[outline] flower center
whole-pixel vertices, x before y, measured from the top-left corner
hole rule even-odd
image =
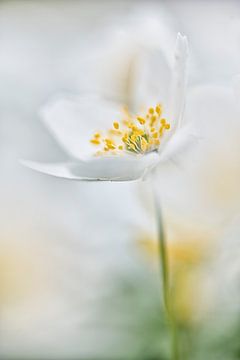
[[[170,125],[162,115],[162,107],[159,103],[155,108],[150,107],[144,116],[134,116],[130,114],[127,108],[124,108],[124,118],[120,122],[114,121],[111,129],[107,131],[107,136],[105,136],[99,132],[95,133],[90,141],[94,145],[102,148],[95,155],[102,155],[107,153],[116,154],[122,151],[138,154],[144,154],[158,149],[160,145],[162,137],[164,136],[165,131],[170,129]]]

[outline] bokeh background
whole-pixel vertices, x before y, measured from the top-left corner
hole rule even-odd
[[[156,220],[154,216],[152,195],[147,182],[126,184],[100,183],[82,183],[62,181],[32,172],[19,164],[19,158],[55,161],[66,156],[42,123],[39,112],[42,105],[57,94],[78,94],[95,92],[127,102],[126,79],[129,75],[129,64],[136,55],[136,46],[144,53],[160,47],[167,60],[171,58],[177,32],[187,35],[190,47],[189,74],[186,118],[195,122],[201,141],[196,150],[189,151],[171,164],[167,164],[158,175],[159,194],[154,195],[161,199],[169,247],[171,274],[174,281],[175,310],[181,335],[181,351],[184,359],[240,360],[240,248],[239,197],[240,164],[239,160],[240,118],[237,113],[240,96],[235,99],[234,88],[236,75],[240,73],[240,4],[238,0],[207,1],[195,0],[158,1],[84,0],[28,0],[2,1],[0,6],[0,197],[0,359],[169,359],[169,336],[161,300],[161,282],[157,265]]]

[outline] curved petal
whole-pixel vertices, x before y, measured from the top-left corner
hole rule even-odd
[[[119,107],[115,103],[96,97],[82,97],[67,96],[59,98],[45,106],[40,112],[40,114],[45,124],[56,139],[71,156],[80,159],[92,154],[96,151],[90,141],[92,135],[97,131],[109,128],[114,120],[118,119],[122,116]]]
[[[193,146],[199,141],[199,137],[197,135],[193,126],[193,124],[188,124],[183,127],[177,131],[175,133],[166,144],[161,152],[159,152],[160,156],[160,161],[167,161],[172,160],[177,156],[182,154],[183,152],[188,150]]]
[[[176,129],[179,126],[183,116],[184,107],[185,103],[187,76],[187,72],[186,70],[187,66],[188,52],[188,44],[186,36],[182,36],[179,32],[178,34],[176,42],[174,62],[173,69],[171,89],[171,93],[169,107],[168,111],[169,115],[169,119],[172,124],[172,128]]]
[[[137,111],[142,108],[146,108],[154,105],[160,102],[164,105],[166,105],[169,94],[169,85],[171,77],[171,71],[166,59],[165,55],[160,50],[156,49],[152,49],[147,51],[147,50],[140,52],[133,63],[131,83],[133,97],[131,101],[134,110]]]
[[[155,153],[140,156],[128,155],[130,156],[107,156],[92,158],[85,161],[80,161],[60,163],[41,163],[24,160],[20,161],[23,165],[37,171],[50,175],[66,179],[92,181],[127,181],[136,180],[142,177],[153,167],[159,162],[159,155]]]

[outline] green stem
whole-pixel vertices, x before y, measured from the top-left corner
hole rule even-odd
[[[157,219],[158,240],[159,244],[158,249],[159,247],[159,258],[160,272],[162,280],[163,299],[167,318],[171,335],[171,360],[179,360],[178,338],[177,327],[174,314],[172,301],[171,300],[170,288],[169,277],[169,265],[167,251],[166,241],[163,224],[162,214],[161,209],[159,203],[156,198],[156,194],[154,194],[154,202],[156,211]]]

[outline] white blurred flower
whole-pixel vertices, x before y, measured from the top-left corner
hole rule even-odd
[[[238,78],[233,86],[204,85],[193,88],[188,95],[185,117],[186,121],[192,120],[197,133],[200,139],[198,146],[185,157],[182,171],[178,170],[178,177],[174,173],[176,169],[172,169],[171,177],[165,172],[160,173],[161,181],[165,183],[164,191],[159,190],[164,205],[175,215],[188,218],[193,223],[212,228],[217,235],[233,218],[239,211],[239,205],[240,201],[239,192],[240,167],[239,164],[239,132],[240,128],[239,115],[239,102],[240,96]]]
[[[116,106],[113,102],[96,98],[79,98],[75,100],[63,98],[47,106],[43,111],[43,118],[50,131],[65,149],[72,158],[70,161],[62,163],[54,163],[45,164],[29,161],[23,161],[23,164],[35,170],[51,175],[64,178],[79,180],[101,180],[122,181],[135,180],[141,178],[185,144],[189,134],[186,128],[181,128],[180,124],[183,114],[185,99],[186,75],[186,66],[188,50],[186,37],[178,34],[173,67],[166,70],[170,77],[165,81],[172,82],[171,92],[166,105],[166,113],[169,118],[169,124],[162,116],[162,106],[157,104],[155,108],[150,107],[146,116],[132,116],[130,113],[126,114],[121,128],[117,120],[120,116]],[[161,94],[165,88],[164,77],[161,82],[160,74],[165,72],[158,53],[146,60],[148,67],[142,66],[139,70],[139,83],[135,92],[135,102],[144,106],[144,100],[149,103],[153,98],[161,100]],[[95,133],[94,138],[89,142],[90,136],[102,124],[113,123],[113,128],[107,138],[102,139],[100,132]],[[97,145],[104,144],[103,150],[96,154],[92,149],[93,144]],[[152,83],[155,83],[155,92],[152,91]],[[171,128],[170,134],[166,137],[166,131]]]

